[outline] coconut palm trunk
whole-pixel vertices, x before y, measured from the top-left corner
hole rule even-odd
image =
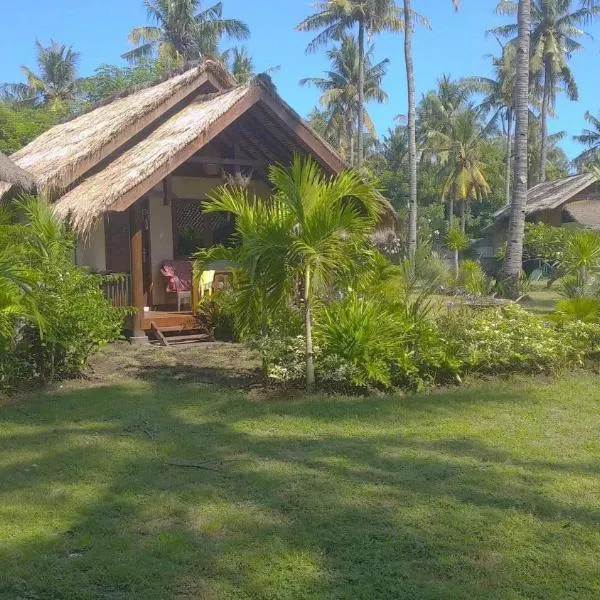
[[[542,102],[541,113],[541,144],[540,155],[539,178],[538,183],[543,183],[546,179],[546,167],[548,151],[548,130],[547,119],[550,101],[551,72],[552,66],[549,62],[549,58],[545,58],[544,77],[544,82]]]
[[[506,257],[499,278],[507,282],[507,293],[512,297],[518,297],[519,280],[522,269],[523,247],[527,190],[528,119],[530,46],[531,7],[531,0],[519,0],[518,11],[517,70],[516,82],[515,109],[516,124],[515,135],[515,149],[514,182],[508,232]]]
[[[364,109],[365,101],[364,97],[365,85],[365,71],[364,67],[365,59],[365,26],[364,19],[359,19],[358,41],[359,49],[359,86],[358,93],[359,97],[358,106],[357,131],[357,165],[360,169],[363,165],[364,157]]]
[[[454,199],[452,196],[449,201],[448,212],[448,228],[451,230],[454,224]]]
[[[505,169],[505,200],[506,204],[509,204],[511,200],[511,169],[512,147],[512,132],[513,114],[512,109],[508,109],[507,114],[507,127]]]
[[[350,166],[354,166],[355,162],[355,143],[353,127],[353,119],[351,115],[347,121],[347,130],[348,152],[349,162]]]
[[[311,391],[314,386],[315,381],[314,362],[313,352],[312,329],[311,300],[310,294],[311,282],[311,273],[310,266],[307,266],[305,271],[304,284],[305,323],[306,358],[306,381],[307,391]]]
[[[461,203],[461,228],[462,234],[466,232],[467,210],[467,199],[463,199]]]
[[[458,249],[455,249],[453,255],[453,264],[454,268],[455,280],[458,281],[460,273],[459,258],[459,253]]]
[[[417,160],[416,137],[416,118],[414,68],[412,50],[413,27],[412,20],[412,8],[410,0],[404,0],[405,40],[404,47],[408,97],[408,132],[409,184],[409,213],[408,236],[408,254],[410,258],[414,257],[417,247],[417,225],[418,221],[417,188]]]

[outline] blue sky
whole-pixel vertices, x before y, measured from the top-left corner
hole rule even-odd
[[[143,0],[0,0],[3,30],[0,40],[0,81],[21,81],[20,65],[35,66],[34,41],[36,37],[45,44],[51,38],[74,46],[81,54],[80,75],[89,75],[101,63],[121,64],[120,54],[128,49],[127,34],[132,27],[147,23]],[[320,75],[328,66],[323,54],[306,55],[304,51],[311,35],[293,32],[295,25],[311,12],[312,0],[224,0],[225,15],[243,19],[250,27],[253,37],[246,43],[259,70],[281,66],[273,78],[282,96],[303,116],[317,103],[318,95],[314,89],[299,87],[298,80],[303,77]],[[415,9],[430,18],[431,31],[417,30],[415,42],[417,89],[419,95],[434,87],[440,75],[446,72],[454,77],[490,74],[490,61],[486,56],[499,50],[497,42],[485,34],[486,29],[506,21],[493,13],[497,0],[462,0],[462,10],[455,15],[450,0],[414,0]],[[571,103],[561,98],[557,106],[558,118],[551,123],[551,130],[565,130],[570,136],[562,143],[569,156],[574,157],[581,149],[569,138],[584,127],[583,116],[586,110],[600,111],[600,82],[598,66],[600,59],[600,22],[588,29],[595,39],[585,41],[586,50],[572,59],[572,67],[580,86],[580,101]],[[383,135],[392,124],[394,116],[406,113],[406,94],[402,36],[383,35],[376,39],[376,58],[388,57],[392,62],[383,86],[389,94],[389,103],[369,108],[379,132]]]

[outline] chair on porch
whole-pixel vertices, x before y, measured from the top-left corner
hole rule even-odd
[[[182,303],[187,303],[191,309],[192,297],[192,265],[190,261],[171,261],[163,263],[161,269],[161,273],[167,280],[167,285],[166,290],[168,294],[176,294],[177,302],[177,311],[180,312]]]

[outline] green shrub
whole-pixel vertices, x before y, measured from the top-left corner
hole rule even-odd
[[[453,276],[449,267],[446,262],[435,253],[429,252],[427,248],[425,252],[418,250],[415,256],[415,275],[421,281],[429,283],[434,282],[439,286],[445,286],[450,285],[453,281]]]
[[[304,380],[306,371],[305,344],[305,337],[300,335],[294,337],[290,336],[281,337],[270,335],[259,339],[250,344],[253,348],[258,350],[261,355],[264,374],[268,381],[289,384],[298,384]],[[319,360],[320,352],[319,347],[315,345],[313,349],[315,362]]]
[[[404,362],[406,349],[406,340],[410,332],[410,326],[397,314],[393,313],[377,300],[352,295],[342,301],[333,303],[324,309],[318,319],[315,331],[315,338],[323,354],[329,357],[337,366],[346,365],[353,385],[359,387],[380,386],[386,388],[392,386],[392,366],[397,361]],[[328,379],[328,373],[322,373],[320,377]]]
[[[55,222],[48,205],[32,199],[18,206],[22,213],[20,222],[5,224],[0,230],[0,247],[13,247],[15,260],[20,262],[30,282],[26,294],[29,318],[20,316],[17,305],[16,317],[10,323],[13,331],[0,351],[0,388],[7,388],[79,375],[84,369],[91,354],[100,346],[115,339],[120,335],[126,311],[114,309],[101,290],[102,278],[72,264],[74,241],[61,224]]]
[[[491,284],[484,272],[480,264],[472,260],[465,260],[460,265],[459,270],[459,274],[457,282],[459,287],[472,294],[481,295],[487,295],[491,290]]]
[[[118,338],[122,330],[125,313],[114,308],[105,297],[101,289],[101,277],[87,273],[65,261],[61,264],[47,263],[42,266],[39,286],[32,291],[43,325],[42,331],[31,323],[24,323],[19,326],[11,351],[0,357],[0,387],[9,388],[17,387],[23,383],[45,382],[79,375],[84,369],[90,356],[101,346]]]
[[[446,318],[442,326],[452,330],[449,334],[456,350],[461,357],[464,373],[475,372],[495,374],[502,372],[543,372],[568,366],[578,359],[573,348],[553,325],[534,315],[517,305],[509,305],[501,308],[487,309],[474,315],[471,319],[459,318],[452,327]]]
[[[212,336],[217,340],[235,342],[240,340],[235,325],[235,300],[232,294],[226,291],[209,296],[204,297],[198,302],[197,313],[198,317],[207,328]]]
[[[559,321],[582,321],[588,323],[593,323],[598,322],[600,315],[600,301],[595,298],[572,298],[559,301],[556,305],[553,317]]]

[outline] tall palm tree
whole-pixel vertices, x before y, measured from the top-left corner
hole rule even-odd
[[[541,82],[541,108],[542,136],[540,154],[539,182],[546,181],[546,173],[548,146],[548,134],[547,117],[554,107],[558,90],[563,89],[570,100],[578,100],[578,88],[573,74],[569,67],[568,62],[574,52],[581,50],[583,45],[577,40],[585,35],[585,31],[579,27],[588,22],[600,13],[600,6],[594,6],[590,3],[577,3],[578,7],[574,8],[575,0],[531,0],[531,69],[534,75],[539,74]],[[516,14],[519,4],[514,0],[502,0],[498,7],[499,12],[506,14]],[[517,30],[517,24],[510,24],[491,31],[504,36],[514,36]]]
[[[186,61],[217,55],[219,41],[225,35],[237,40],[249,38],[249,30],[247,25],[239,20],[223,18],[223,3],[219,2],[208,8],[201,10],[201,0],[143,0],[149,17],[157,25],[134,28],[129,35],[129,41],[137,47],[123,55],[124,59],[134,62],[141,58],[157,55],[169,66],[174,66]]]
[[[296,28],[300,31],[310,31],[321,30],[308,46],[307,50],[312,51],[334,40],[340,39],[347,30],[358,27],[358,63],[359,70],[357,132],[357,166],[362,168],[364,156],[365,67],[366,39],[382,31],[400,31],[404,27],[400,11],[396,5],[395,0],[320,0],[316,5],[317,12],[303,20]]]
[[[353,258],[362,252],[369,253],[369,240],[381,208],[380,198],[373,186],[365,181],[354,171],[347,171],[333,178],[327,177],[313,160],[295,156],[290,167],[273,166],[270,170],[269,179],[274,189],[274,195],[268,200],[248,197],[246,189],[222,187],[209,198],[204,207],[205,212],[230,213],[235,215],[235,233],[238,243],[237,247],[229,250],[220,249],[219,256],[231,258],[243,273],[247,298],[258,293],[263,294],[261,303],[269,312],[290,303],[299,286],[302,290],[306,344],[306,382],[309,389],[314,385],[314,370],[312,337],[314,301],[325,292],[338,277],[351,273],[356,267]],[[200,270],[207,258],[204,254],[202,263],[195,270]],[[245,302],[246,312],[253,303]]]
[[[343,130],[343,143],[339,145],[346,149],[345,155],[352,166],[355,162],[355,152],[356,126],[359,109],[359,91],[360,79],[357,40],[352,36],[344,34],[341,38],[340,45],[327,52],[331,67],[324,78],[305,78],[300,81],[300,85],[315,85],[322,93],[319,103],[329,114],[331,128],[341,121],[344,125]],[[364,67],[365,72],[364,81],[364,100],[384,103],[389,98],[381,86],[382,80],[386,72],[390,60],[386,59],[373,65],[372,58],[374,49],[372,45],[365,52]],[[375,136],[375,127],[366,109],[363,117],[366,130]]]
[[[57,110],[64,109],[70,102],[74,101],[79,89],[79,81],[77,77],[77,65],[80,55],[69,47],[51,40],[50,45],[46,47],[36,40],[36,47],[37,61],[39,73],[37,74],[26,66],[22,66],[21,69],[27,80],[27,84],[5,84],[4,90],[10,100],[20,103],[32,105],[43,105]]]
[[[587,148],[573,160],[577,165],[581,166],[587,163],[597,163],[600,156],[600,118],[595,116],[588,111],[584,114],[585,121],[589,124],[589,128],[584,128],[581,134],[574,136],[574,139]]]
[[[478,113],[470,107],[452,117],[446,128],[447,131],[429,131],[427,149],[435,152],[442,165],[447,165],[448,171],[443,190],[443,198],[452,201],[456,198],[461,204],[461,228],[464,233],[466,226],[466,218],[471,200],[482,201],[491,191],[485,175],[486,167],[482,143],[483,139]],[[452,228],[453,206],[450,210],[450,228]]]
[[[512,143],[512,136],[514,120],[516,72],[516,47],[512,44],[508,44],[503,47],[501,57],[491,57],[495,76],[491,78],[481,77],[471,77],[463,80],[462,84],[471,91],[484,94],[480,107],[486,114],[491,114],[488,126],[494,126],[501,120],[506,139],[505,174],[505,203],[510,204]]]
[[[525,210],[527,198],[528,119],[529,115],[530,36],[531,20],[531,0],[519,0],[518,11],[518,31],[516,44],[517,52],[517,62],[515,92],[515,151],[513,192],[509,222],[506,256],[499,275],[500,279],[505,281],[507,285],[507,292],[510,296],[517,297],[519,290],[519,281],[522,270],[524,230],[525,224]]]
[[[407,81],[408,111],[408,132],[409,138],[408,142],[409,166],[409,213],[408,236],[408,255],[412,258],[416,251],[417,245],[418,203],[417,174],[416,116],[416,101],[414,69],[412,46],[414,14],[412,9],[411,0],[404,0],[403,6],[404,20],[404,30],[405,36],[404,51]],[[456,11],[459,7],[459,0],[452,0]]]

